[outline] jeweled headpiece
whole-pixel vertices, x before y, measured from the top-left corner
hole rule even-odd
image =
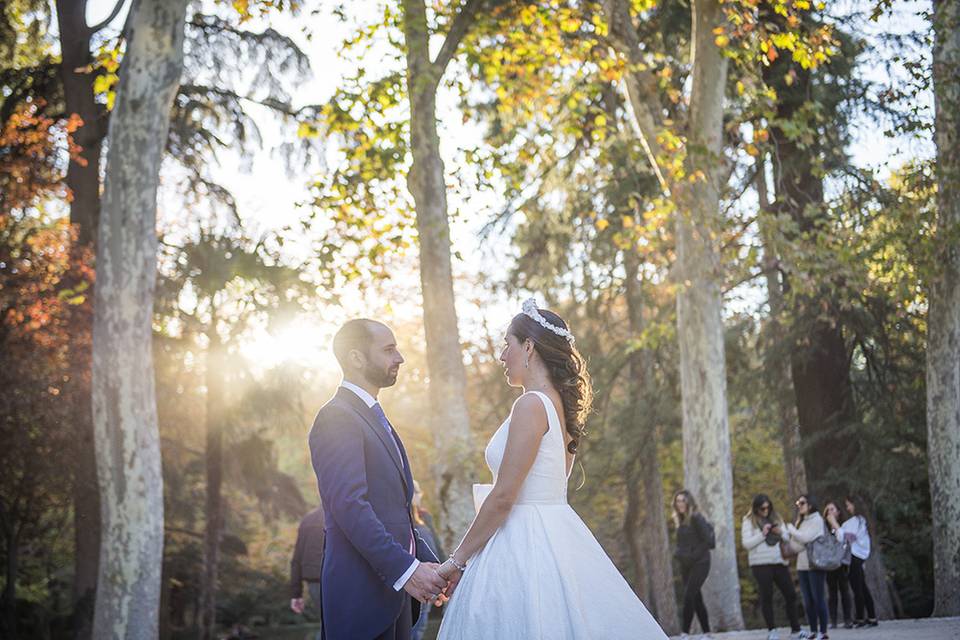
[[[572,346],[575,341],[573,334],[568,330],[552,324],[545,319],[539,312],[536,302],[534,298],[525,300],[522,306],[522,313],[532,319],[546,329],[567,340]]]

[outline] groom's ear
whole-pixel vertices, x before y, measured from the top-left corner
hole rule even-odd
[[[350,365],[358,369],[362,369],[366,362],[366,355],[361,350],[357,349],[350,349],[348,356],[348,361]]]

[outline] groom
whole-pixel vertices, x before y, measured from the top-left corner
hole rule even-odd
[[[391,330],[380,322],[357,318],[343,325],[333,339],[333,350],[343,372],[343,381],[335,396],[320,409],[308,439],[325,513],[326,531],[322,575],[322,612],[325,640],[409,640],[422,601],[436,600],[448,584],[437,573],[436,556],[414,533],[411,510],[414,488],[409,462],[402,443],[376,399],[380,389],[394,385],[403,360]]]

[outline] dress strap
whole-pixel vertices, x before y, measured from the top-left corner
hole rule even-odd
[[[550,431],[559,430],[559,417],[554,404],[550,398],[545,393],[538,391],[530,391],[539,397],[545,406],[548,420],[548,430]]]

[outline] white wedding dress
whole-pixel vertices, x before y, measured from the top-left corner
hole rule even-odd
[[[552,401],[544,394],[534,391],[545,403],[549,426],[513,509],[482,550],[472,558],[444,614],[438,640],[587,640],[666,640],[664,632],[639,600],[584,523],[567,502],[567,482],[565,442],[559,417]],[[484,453],[495,480],[504,454],[510,423],[509,416],[490,440]]]

